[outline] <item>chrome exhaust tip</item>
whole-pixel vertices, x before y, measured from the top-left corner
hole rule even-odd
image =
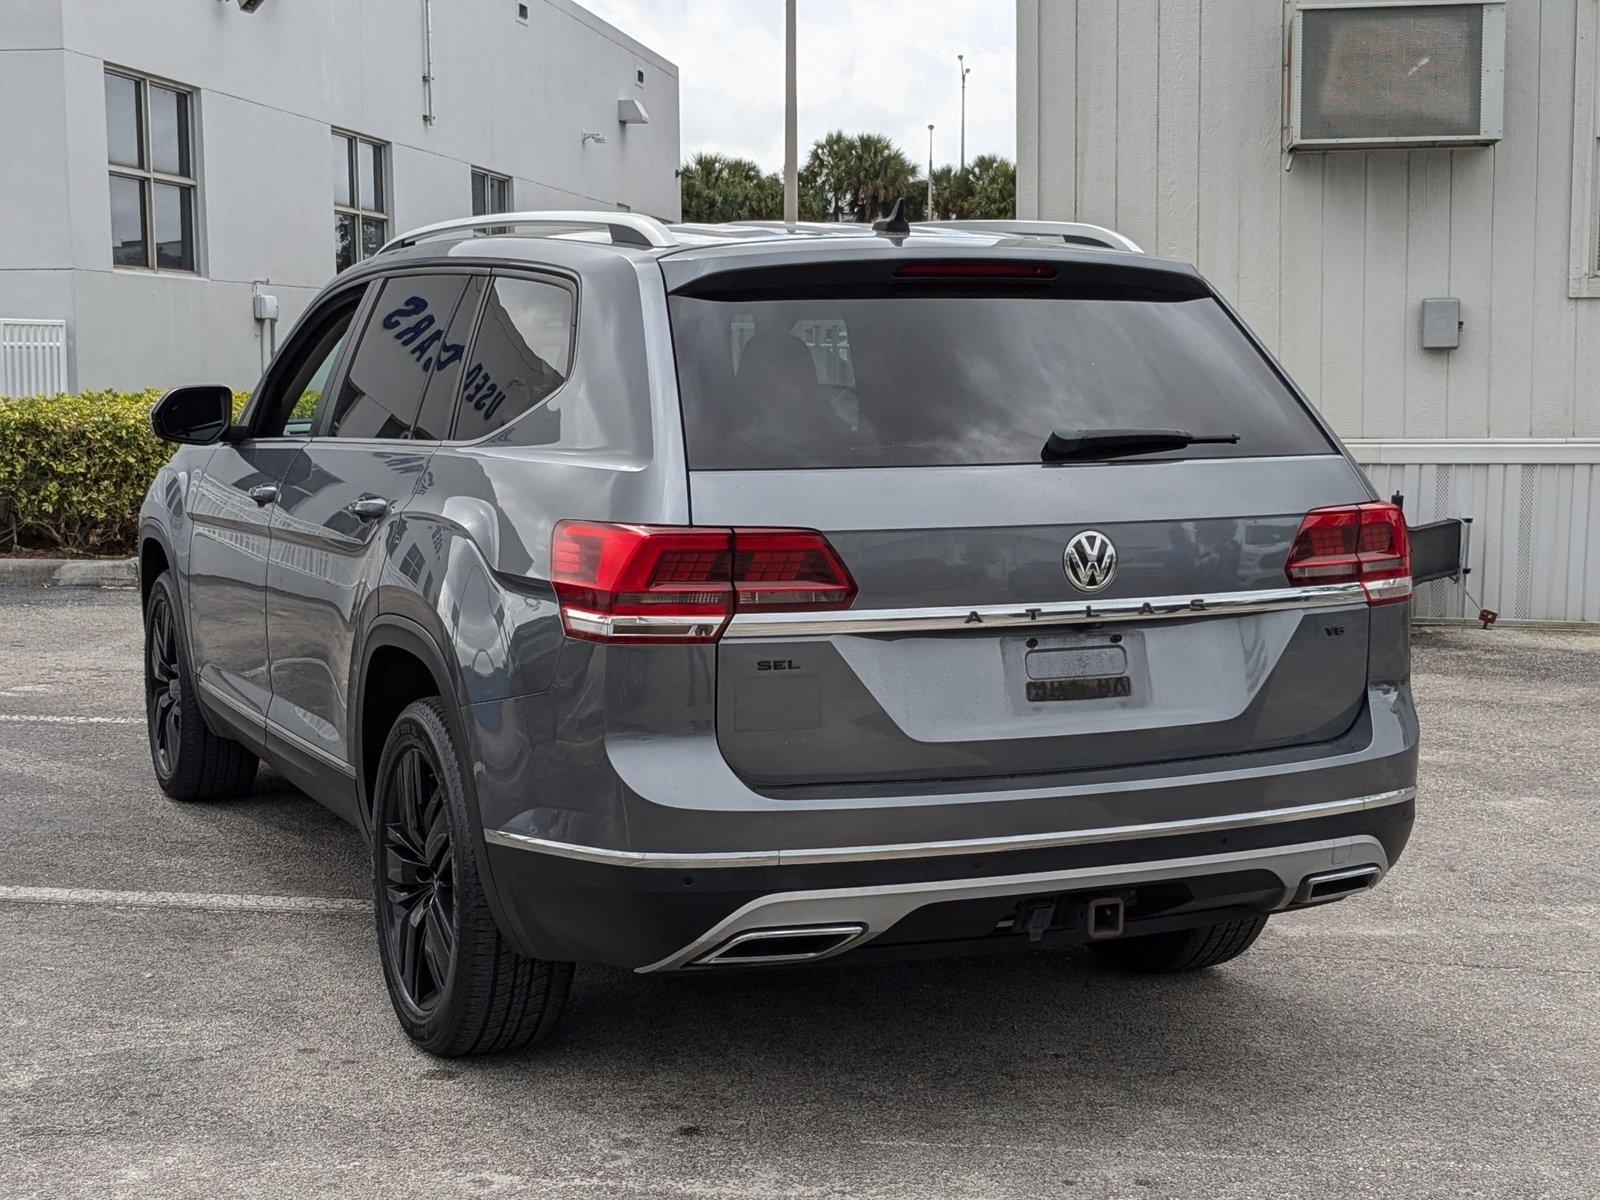
[[[827,925],[799,927],[780,927],[750,930],[737,934],[721,943],[713,950],[689,963],[691,967],[740,966],[805,962],[836,953],[861,940],[867,932],[867,926],[858,922]]]
[[[1295,895],[1294,904],[1298,906],[1307,906],[1331,902],[1370,888],[1376,884],[1382,873],[1378,866],[1370,864],[1360,866],[1310,874],[1303,879]]]

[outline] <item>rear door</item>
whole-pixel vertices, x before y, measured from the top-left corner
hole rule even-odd
[[[850,612],[735,617],[719,647],[718,739],[727,761],[750,782],[769,787],[1004,777],[1215,756],[1323,741],[1348,729],[1362,711],[1366,680],[1366,607],[1358,589],[1313,611],[1287,607],[1285,561],[1303,515],[1313,507],[1371,500],[1367,485],[1225,309],[1192,276],[1055,261],[942,266],[938,260],[901,258],[859,267],[767,270],[698,278],[670,299],[696,525],[808,527],[825,532],[860,588]],[[1232,440],[1099,461],[1041,462],[1051,431],[1176,430]]]
[[[459,304],[476,302],[484,277],[437,271],[382,279],[358,321],[361,333],[337,381],[320,399],[314,433],[285,475],[272,526],[272,553],[267,572],[267,619],[272,687],[268,731],[326,767],[344,772],[352,762],[348,734],[350,669],[359,620],[378,581],[381,559],[374,546],[389,517],[401,510],[415,490],[432,448],[411,438],[426,395],[435,388],[452,395],[461,377],[465,347],[445,336]]]

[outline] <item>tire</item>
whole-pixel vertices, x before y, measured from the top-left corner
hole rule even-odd
[[[513,950],[501,933],[489,909],[472,848],[464,775],[442,700],[432,697],[412,703],[400,714],[388,736],[377,769],[373,803],[373,871],[377,931],[384,976],[394,1010],[406,1034],[422,1049],[441,1058],[516,1050],[549,1036],[564,1008],[574,969],[571,963],[527,959]]]
[[[1089,943],[1090,950],[1102,961],[1119,969],[1136,973],[1171,974],[1198,971],[1226,962],[1240,955],[1252,945],[1266,925],[1268,918],[1264,915],[1190,929]]]
[[[175,580],[169,569],[153,582],[145,607],[145,647],[144,664],[147,725],[152,761],[159,787],[171,798],[184,801],[202,800],[241,794],[250,790],[260,762],[254,753],[243,745],[210,729],[200,708],[182,625]]]

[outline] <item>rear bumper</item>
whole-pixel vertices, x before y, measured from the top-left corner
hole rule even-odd
[[[894,845],[735,856],[602,852],[488,832],[488,854],[511,936],[526,953],[543,957],[602,962],[646,972],[692,968],[730,943],[756,932],[828,929],[838,931],[805,958],[1002,949],[1028,944],[1010,923],[1020,905],[1049,902],[1060,913],[1041,940],[1054,943],[1086,940],[1087,933],[1070,918],[1079,899],[1114,894],[1128,903],[1128,934],[1206,924],[1244,913],[1272,912],[1293,906],[1307,876],[1373,866],[1366,883],[1378,881],[1401,856],[1414,820],[1413,787],[1348,800],[1340,811],[1194,828],[1180,823],[1138,829],[1112,828],[1058,836],[1053,842],[994,839],[982,846]]]

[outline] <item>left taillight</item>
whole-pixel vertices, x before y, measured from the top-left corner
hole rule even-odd
[[[1284,569],[1291,584],[1361,583],[1370,606],[1404,601],[1412,595],[1411,562],[1408,531],[1403,511],[1392,503],[1374,502],[1365,504],[1314,509],[1303,518]]]
[[[823,535],[812,530],[670,527],[563,520],[553,531],[550,574],[568,636],[607,643],[715,642],[737,610],[778,611],[845,608],[853,601],[857,589],[842,561]]]

